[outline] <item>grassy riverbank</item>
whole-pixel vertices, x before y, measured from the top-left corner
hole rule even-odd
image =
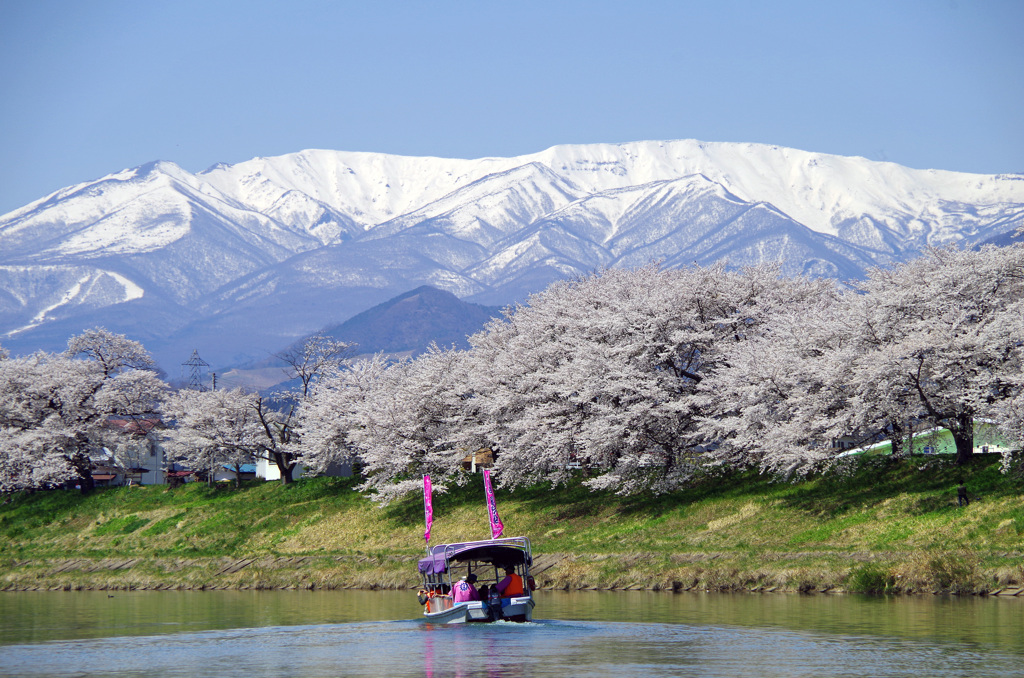
[[[967,593],[1011,592],[1024,585],[1024,492],[1019,477],[1000,475],[997,458],[985,455],[963,470],[935,456],[896,461],[884,457],[862,458],[845,473],[788,484],[752,474],[707,479],[694,488],[664,496],[623,498],[578,487],[552,489],[542,486],[497,495],[507,534],[531,536],[537,557],[537,582],[554,588],[636,588],[737,590],[958,592]],[[238,490],[193,484],[173,489],[159,486],[102,489],[86,497],[74,492],[44,492],[6,497],[0,508],[0,537],[2,543],[0,589],[159,588],[397,588],[417,586],[414,561],[423,550],[422,498],[413,496],[382,509],[354,491],[352,479],[321,478],[292,484],[251,483]],[[433,543],[486,537],[487,527],[481,480],[476,476],[469,486],[435,497]],[[969,507],[957,508],[955,486],[963,476],[973,499]]]

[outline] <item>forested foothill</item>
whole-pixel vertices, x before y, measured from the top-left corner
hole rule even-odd
[[[285,484],[299,462],[313,474],[339,462],[355,463],[363,480],[359,488],[385,503],[420,488],[422,475],[430,473],[436,491],[465,483],[464,459],[486,449],[500,487],[512,489],[543,483],[557,487],[583,475],[585,487],[625,495],[673,492],[713,473],[752,470],[783,480],[838,471],[849,452],[886,440],[895,456],[907,455],[921,431],[946,429],[953,438],[957,465],[971,460],[979,423],[998,427],[1006,444],[998,446],[1006,472],[1018,466],[1024,433],[1024,244],[975,250],[934,249],[907,263],[873,271],[862,282],[782,275],[773,265],[736,270],[725,267],[609,269],[552,285],[488,324],[463,351],[434,346],[414,360],[349,360],[352,346],[320,335],[279,355],[298,387],[272,396],[236,390],[170,392],[140,343],[98,328],[72,338],[64,354],[0,355],[0,491],[5,493],[75,484],[90,491],[90,454],[123,446],[124,429],[110,426],[110,420],[161,420],[147,435],[161,438],[173,458],[196,470],[245,465],[262,456],[276,465]]]

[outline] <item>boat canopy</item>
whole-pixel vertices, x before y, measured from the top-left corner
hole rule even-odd
[[[448,562],[465,562],[469,561],[487,563],[500,567],[508,565],[532,564],[527,540],[496,540],[451,544],[443,544],[432,547],[429,557],[419,560],[418,567],[420,573],[427,574],[438,574],[446,572]]]

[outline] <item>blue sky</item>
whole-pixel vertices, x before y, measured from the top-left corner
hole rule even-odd
[[[211,165],[316,148],[459,157],[506,156],[536,152],[554,144],[692,138],[708,141],[750,141],[895,162],[909,166],[987,173],[1024,172],[1024,1],[960,0],[857,2],[622,1],[330,2],[295,0],[287,2],[50,0],[0,0],[0,214],[57,189],[155,159],[170,160],[193,172]]]

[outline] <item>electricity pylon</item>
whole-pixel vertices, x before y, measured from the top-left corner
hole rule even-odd
[[[182,364],[183,367],[187,366],[191,368],[188,388],[192,390],[202,391],[206,389],[203,385],[202,369],[210,367],[208,363],[200,358],[196,349],[194,349],[190,359]]]

